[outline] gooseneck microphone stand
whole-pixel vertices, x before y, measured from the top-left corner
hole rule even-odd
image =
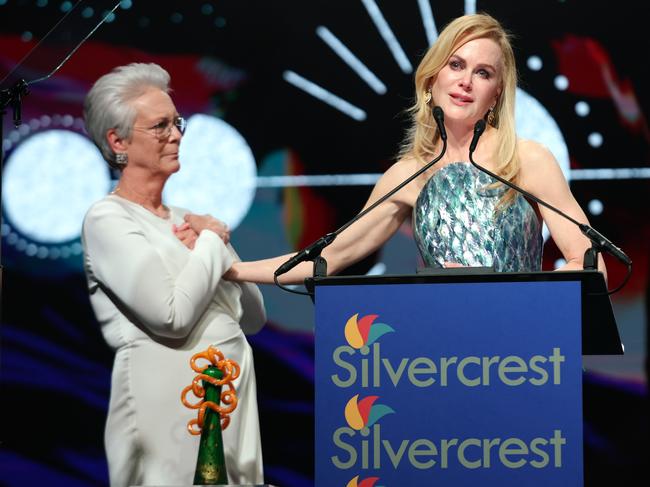
[[[285,290],[296,294],[309,295],[313,293],[293,290],[279,283],[278,277],[287,272],[300,263],[306,261],[313,261],[313,277],[323,277],[327,275],[327,263],[321,254],[322,250],[332,243],[336,237],[354,223],[373,210],[394,194],[430,168],[444,156],[447,148],[447,136],[444,124],[444,114],[442,110],[439,106],[434,106],[432,111],[443,145],[441,153],[435,158],[380,198],[371,205],[335,231],[331,232],[320,238],[296,254],[276,269],[274,273],[274,281],[276,285]]]
[[[0,91],[0,203],[2,200],[2,177],[4,165],[4,117],[7,107],[11,106],[13,113],[13,121],[15,127],[21,126],[22,121],[21,100],[28,93],[27,84],[24,79],[20,79],[11,87]],[[1,244],[0,247],[0,296],[2,292],[3,273]],[[0,205],[0,227],[2,224],[2,219],[1,202]]]
[[[511,182],[490,171],[476,163],[473,159],[473,153],[475,150],[479,139],[487,126],[485,120],[481,119],[474,125],[474,135],[470,144],[469,153],[470,163],[479,170],[512,189],[523,195],[527,198],[551,210],[577,226],[580,230],[591,242],[591,247],[585,251],[583,263],[583,269],[588,270],[597,270],[598,253],[605,251],[616,258],[627,266],[628,270],[627,274],[622,283],[613,290],[606,294],[612,294],[622,289],[627,282],[632,272],[632,261],[623,251],[599,232],[588,225],[580,222],[558,209]]]

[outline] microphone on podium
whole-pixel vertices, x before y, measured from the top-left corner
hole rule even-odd
[[[474,129],[474,134],[469,149],[469,155],[470,163],[479,170],[495,179],[528,198],[549,209],[576,225],[581,231],[592,243],[592,247],[585,252],[585,257],[583,267],[585,269],[597,269],[597,253],[601,251],[605,251],[615,257],[626,265],[631,269],[632,262],[630,258],[618,247],[600,233],[587,224],[581,223],[568,215],[513,183],[495,174],[476,163],[473,159],[473,154],[480,138],[486,128],[486,124],[485,120],[481,119],[476,122]]]
[[[383,196],[370,206],[358,214],[345,224],[335,231],[331,232],[320,238],[293,256],[275,270],[274,275],[274,279],[278,285],[277,277],[289,271],[302,262],[310,260],[315,261],[315,259],[320,260],[320,264],[314,266],[314,275],[322,276],[326,275],[326,264],[320,255],[323,249],[332,243],[339,234],[368,213],[431,167],[442,158],[446,151],[447,147],[447,136],[444,124],[444,114],[442,109],[438,106],[434,106],[432,110],[432,114],[437,126],[443,145],[441,153],[435,158]]]

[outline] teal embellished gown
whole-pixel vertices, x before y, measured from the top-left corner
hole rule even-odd
[[[496,209],[497,204],[505,190],[503,185],[489,187],[495,180],[466,162],[456,162],[441,168],[428,180],[417,199],[413,214],[414,237],[425,264],[429,267],[441,268],[445,262],[453,262],[468,266],[490,267],[499,272],[521,272],[541,270],[542,251],[542,225],[533,207],[521,194],[517,194],[512,202],[504,208]]]

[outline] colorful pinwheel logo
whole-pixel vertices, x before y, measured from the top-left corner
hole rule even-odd
[[[379,396],[368,396],[360,400],[358,394],[350,399],[346,405],[345,410],[345,417],[347,422],[350,427],[356,430],[361,430],[365,428],[369,428],[385,415],[395,413],[393,409],[386,405],[375,403]]]
[[[368,477],[359,481],[359,476],[355,476],[354,478],[349,481],[346,487],[373,487],[380,477]]]
[[[394,332],[393,328],[387,324],[383,323],[373,323],[378,316],[373,314],[364,316],[359,320],[358,313],[349,318],[345,326],[345,336],[347,341],[350,346],[356,349],[360,349],[365,346],[369,346],[385,334],[390,332]]]

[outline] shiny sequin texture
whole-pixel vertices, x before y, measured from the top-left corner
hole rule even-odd
[[[413,215],[413,223],[415,239],[425,264],[430,267],[442,268],[445,262],[453,262],[468,266],[490,267],[499,272],[520,272],[541,270],[542,249],[543,243],[540,220],[530,203],[519,193],[507,207],[497,209],[497,204],[504,191],[504,186],[489,187],[495,180],[466,162],[456,162],[441,168],[427,182],[418,197]]]

